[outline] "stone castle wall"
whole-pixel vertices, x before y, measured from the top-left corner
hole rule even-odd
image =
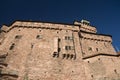
[[[96,28],[92,27],[87,26],[87,27],[83,29],[84,25],[77,25],[61,24],[37,22],[29,22],[17,21],[14,23],[9,27],[4,26],[0,29],[3,31],[0,35],[1,36],[0,41],[0,55],[6,55],[3,62],[8,65],[4,66],[4,64],[1,69],[1,77],[4,78],[7,76],[10,77],[12,76],[15,80],[95,80],[99,80],[103,79],[104,80],[108,78],[111,79],[115,79],[119,78],[120,73],[119,64],[119,57],[116,53],[112,45],[111,46],[112,40],[110,36],[102,35],[97,35],[96,32]],[[92,28],[92,33],[91,31]]]

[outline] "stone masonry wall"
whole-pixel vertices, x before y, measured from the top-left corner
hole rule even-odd
[[[82,65],[82,59],[78,57],[75,57],[80,55],[80,51],[76,49],[80,48],[79,41],[79,37],[77,32],[73,32],[72,30],[61,30],[47,29],[35,28],[19,27],[15,27],[11,30],[10,30],[6,36],[6,38],[3,43],[0,47],[1,50],[3,50],[8,53],[8,56],[6,60],[7,64],[10,64],[2,70],[3,72],[8,71],[14,71],[18,72],[19,75],[18,80],[30,79],[31,80],[54,80],[63,80],[63,79],[67,80],[71,79],[72,80],[76,80],[79,78],[83,77],[83,80],[85,80],[84,71],[84,67],[80,65]],[[58,42],[59,44],[58,48],[59,47],[58,55],[54,55],[54,38],[57,37],[59,38]],[[74,68],[75,67],[77,68]]]
[[[2,29],[3,33],[0,33],[0,61],[1,59],[1,55],[6,55],[3,62],[5,62],[4,67],[0,68],[0,77],[2,77],[2,80],[10,79],[15,80],[114,80],[112,79],[119,80],[120,78],[120,66],[119,64],[120,62],[118,54],[115,51],[112,45],[112,40],[110,36],[96,34],[97,31],[96,28],[92,27],[88,25],[83,25],[80,23],[77,25],[61,24],[38,22],[17,21],[14,23],[9,27],[7,29],[5,25]],[[1,67],[1,62],[0,65]]]

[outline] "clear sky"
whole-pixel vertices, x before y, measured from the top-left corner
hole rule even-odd
[[[90,21],[92,23],[90,24],[97,27],[98,33],[107,34],[108,34],[112,35],[114,48],[115,47],[120,50],[120,13],[120,0],[0,0],[0,26],[4,25],[2,24],[10,25],[13,21],[18,20],[25,20],[42,21],[54,22],[67,23],[73,23],[74,19],[75,20],[81,21],[81,19],[85,19]]]

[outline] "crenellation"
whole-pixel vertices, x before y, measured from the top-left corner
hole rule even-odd
[[[119,80],[120,78],[120,71],[119,66],[120,68],[119,62],[120,62],[118,53],[116,53],[112,45],[112,37],[108,35],[99,34],[95,33],[97,32],[96,28],[91,26],[89,21],[83,20],[80,22],[75,21],[74,24],[64,24],[45,22],[20,21],[15,21],[12,25],[5,29],[5,32],[1,32],[0,35],[0,61],[5,63],[1,64],[0,62],[0,71],[1,69],[0,75],[0,79],[4,79],[19,80],[80,80],[78,79],[85,80],[99,80],[103,79],[103,80],[107,79],[110,80],[114,79]],[[6,55],[7,52],[7,54],[8,55],[3,58],[5,59],[1,58],[2,55]],[[1,67],[2,64],[6,65]]]

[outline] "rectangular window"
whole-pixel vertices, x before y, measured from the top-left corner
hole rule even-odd
[[[73,40],[73,37],[71,36],[65,36],[65,40]]]
[[[68,46],[65,46],[65,50],[69,50]]]
[[[74,50],[74,47],[72,46],[65,46],[65,50]]]
[[[96,48],[97,53],[98,52],[98,48]]]
[[[66,35],[65,38],[66,41],[68,39]]]

